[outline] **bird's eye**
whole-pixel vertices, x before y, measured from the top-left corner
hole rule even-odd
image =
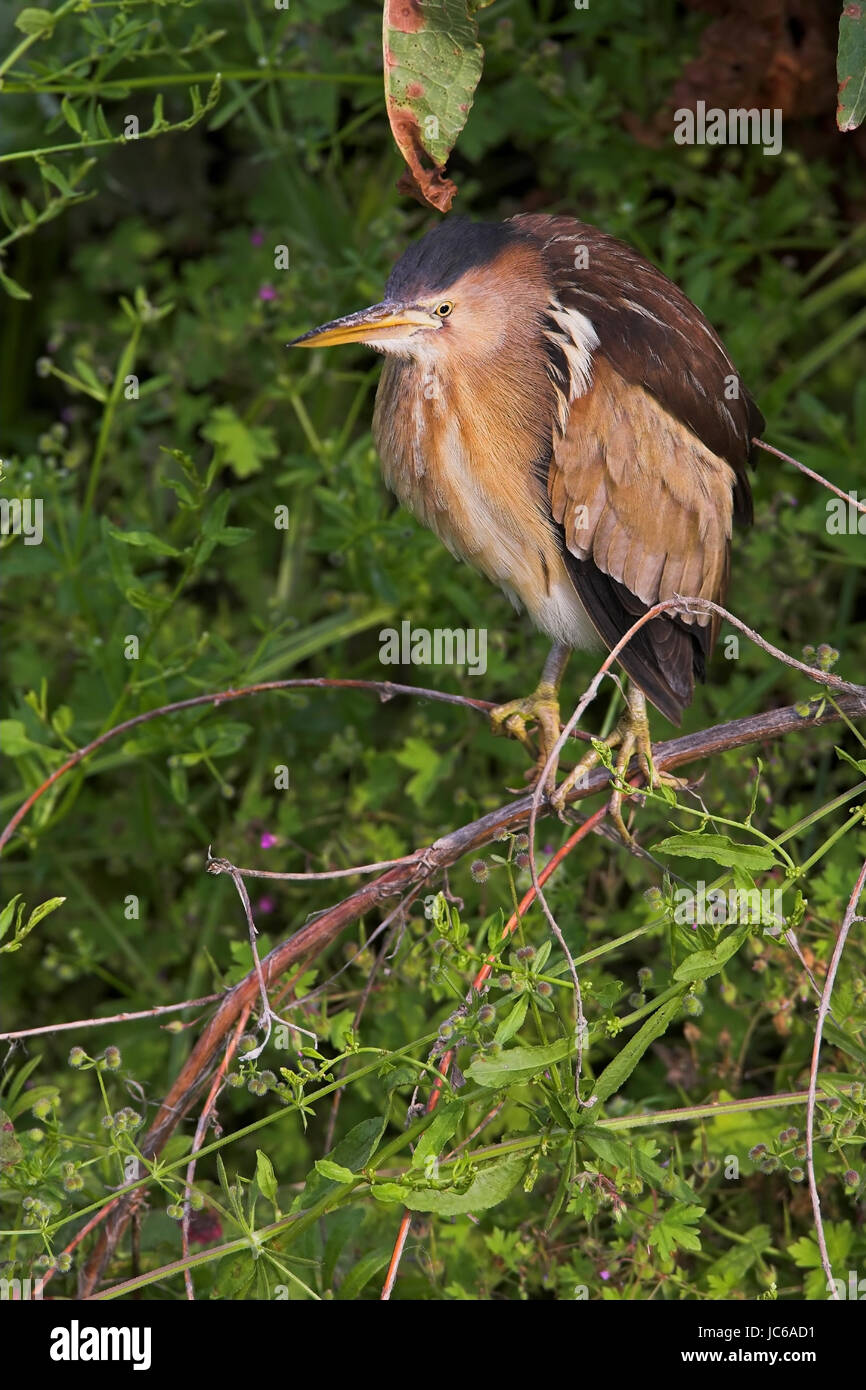
[[[437,306],[435,310],[436,315],[443,319],[449,316],[454,308],[453,303],[449,301],[445,301]]]

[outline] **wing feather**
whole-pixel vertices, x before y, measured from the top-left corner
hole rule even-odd
[[[732,521],[752,519],[748,469],[752,436],[763,430],[763,421],[716,334],[694,305],[662,274],[625,245],[573,219],[524,216],[514,220],[543,241],[554,298],[555,333],[548,335],[558,357],[557,372],[569,405],[555,426],[547,483],[552,519],[559,525],[565,562],[582,602],[604,641],[611,647],[651,605],[679,594],[724,602],[729,575]],[[678,723],[718,632],[718,622],[705,615],[665,615],[645,625],[622,653],[620,661],[656,706]],[[579,374],[561,345],[570,330],[581,351]],[[587,248],[588,270],[575,269],[575,246]]]

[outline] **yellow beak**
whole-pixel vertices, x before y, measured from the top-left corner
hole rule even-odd
[[[313,348],[357,342],[374,344],[378,341],[385,342],[402,331],[421,328],[440,328],[443,322],[436,314],[419,306],[384,302],[332,321],[309,331],[291,342],[286,346]]]

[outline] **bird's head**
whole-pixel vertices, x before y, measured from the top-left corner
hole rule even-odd
[[[357,342],[387,354],[440,365],[457,360],[478,362],[537,328],[550,294],[537,242],[510,223],[474,223],[462,218],[447,218],[406,251],[391,272],[382,302],[317,327],[288,345],[309,348]]]

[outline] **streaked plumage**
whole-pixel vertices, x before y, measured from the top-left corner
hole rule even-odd
[[[358,340],[387,353],[374,413],[374,435],[387,482],[399,499],[457,555],[479,569],[526,609],[538,627],[567,646],[612,645],[650,605],[675,593],[724,601],[729,576],[732,521],[752,519],[747,471],[752,439],[764,423],[713,328],[673,282],[626,245],[573,218],[526,215],[498,225],[447,219],[407,251],[391,272],[383,304],[305,335],[302,344]],[[627,673],[669,720],[679,722],[717,634],[718,624],[701,617],[662,615],[646,625],[619,657]]]

